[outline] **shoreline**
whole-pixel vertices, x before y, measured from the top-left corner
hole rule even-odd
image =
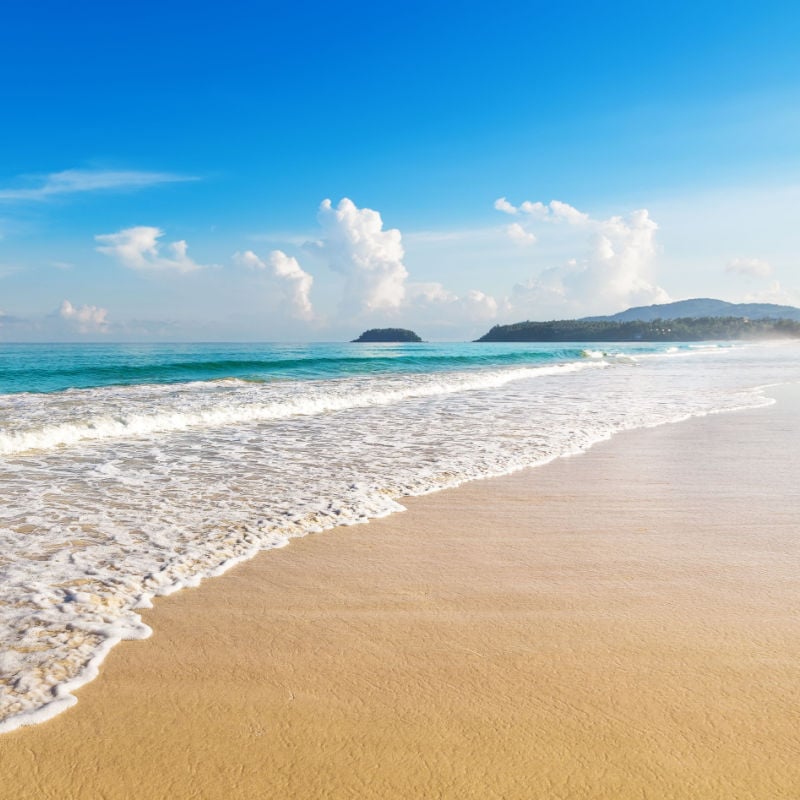
[[[415,498],[402,498],[408,512],[299,539],[278,553],[261,554],[202,586],[163,598],[141,616],[156,632],[149,640],[120,643],[103,662],[100,678],[79,690],[79,704],[43,725],[23,727],[0,737],[5,797],[249,797],[269,790],[283,797],[627,797],[795,797],[800,775],[788,754],[798,752],[800,634],[794,613],[800,599],[790,568],[799,552],[787,532],[798,524],[797,502],[776,506],[798,473],[798,386],[767,390],[780,398],[777,405],[625,432],[568,459]],[[746,521],[766,539],[722,535]],[[729,755],[715,769],[706,769],[715,740]],[[759,596],[745,597],[728,572],[739,575]],[[732,686],[752,689],[737,700]],[[748,747],[757,745],[762,753],[758,764]],[[731,492],[738,480],[747,497]],[[691,476],[707,485],[692,489]]]

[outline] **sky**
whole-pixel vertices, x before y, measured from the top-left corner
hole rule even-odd
[[[800,304],[800,8],[793,2],[501,2],[307,3],[63,2],[11,3],[0,27],[0,277],[0,341],[321,341],[350,339],[369,326],[408,326],[430,341],[474,339],[493,325],[528,319],[569,318],[694,297]]]

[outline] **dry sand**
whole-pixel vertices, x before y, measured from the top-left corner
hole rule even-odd
[[[297,541],[193,589],[159,601],[144,617],[156,634],[145,642],[123,643],[110,654],[98,679],[80,691],[78,705],[51,722],[0,737],[0,797],[23,798],[476,798],[799,798],[800,783],[800,391],[783,388],[776,406],[624,434],[584,454],[532,470],[409,501],[406,514]]]

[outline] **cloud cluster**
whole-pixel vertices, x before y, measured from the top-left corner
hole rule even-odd
[[[576,231],[579,237],[577,244],[585,252],[561,265],[548,268],[529,280],[514,287],[511,300],[513,306],[537,316],[558,316],[615,311],[628,306],[666,302],[670,299],[663,289],[653,283],[650,276],[655,248],[655,237],[658,226],[645,209],[637,210],[626,216],[614,216],[607,219],[596,219],[566,203],[555,200],[548,203],[526,201],[517,206],[500,197],[494,204],[497,210],[519,218],[508,231],[511,238],[518,239],[525,233],[535,236],[531,229],[536,223],[560,224]]]
[[[284,284],[287,299],[291,307],[292,316],[305,320],[311,320],[315,316],[310,298],[310,293],[313,282],[313,277],[302,269],[296,258],[289,256],[281,250],[275,250],[271,252],[266,263],[252,251],[248,250],[243,253],[236,252],[233,259],[239,264],[248,268],[258,270],[268,270]]]
[[[203,268],[187,255],[188,245],[182,240],[169,243],[162,250],[162,243],[158,241],[165,234],[160,228],[148,226],[136,226],[110,234],[101,234],[93,238],[102,245],[96,248],[98,252],[114,258],[127,268],[142,271],[169,271],[181,273],[188,273]]]
[[[405,255],[400,230],[384,228],[380,212],[367,208],[359,208],[348,198],[343,198],[336,207],[327,199],[321,204],[318,217],[322,230],[322,238],[306,246],[310,251],[324,258],[331,269],[345,276],[341,308],[348,313],[364,316],[380,312],[382,321],[390,311],[395,318],[401,316],[409,324],[423,324],[444,329],[495,319],[499,306],[495,298],[476,289],[458,295],[438,282],[411,282],[404,261]],[[523,239],[530,241],[528,234],[522,230]]]
[[[506,227],[506,233],[512,240],[519,244],[533,244],[537,241],[535,234],[525,229],[520,223],[514,222]]]
[[[495,209],[510,215],[518,215],[536,220],[552,222],[565,222],[576,225],[583,224],[590,221],[589,215],[581,212],[572,206],[561,201],[554,200],[547,204],[540,202],[523,201],[518,207],[510,203],[504,196],[496,200],[494,204]]]
[[[370,208],[358,208],[349,198],[343,198],[335,209],[329,199],[322,201],[318,217],[324,236],[311,246],[327,260],[330,267],[345,276],[346,280],[342,307],[348,310],[358,312],[398,308],[405,300],[408,272],[403,262],[404,254],[400,231],[396,229],[384,230],[381,215]]]
[[[136,190],[160,184],[197,180],[193,177],[177,175],[172,173],[120,170],[71,169],[42,176],[37,176],[27,182],[35,185],[12,188],[0,188],[0,201],[44,201],[56,196],[106,190]]]
[[[494,297],[478,290],[469,290],[463,296],[448,290],[439,282],[428,282],[426,283],[412,283],[408,285],[408,307],[425,315],[456,323],[468,323],[483,322],[496,318],[498,310],[498,302]]]
[[[107,332],[109,323],[107,318],[108,314],[107,310],[93,305],[74,306],[69,300],[64,299],[58,311],[58,316],[63,320],[74,325],[81,333],[98,332]]]

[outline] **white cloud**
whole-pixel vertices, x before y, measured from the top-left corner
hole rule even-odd
[[[525,201],[521,204],[520,209],[523,213],[533,217],[544,219],[548,217],[549,213],[549,208],[544,204],[540,202],[535,202]]]
[[[235,252],[233,258],[235,263],[246,268],[254,270],[266,270],[268,265],[251,250],[243,252]]]
[[[427,312],[441,322],[444,316],[449,324],[459,324],[477,322],[494,319],[497,315],[498,304],[495,298],[478,290],[470,290],[462,296],[446,289],[440,282],[427,282],[425,283],[412,283],[408,285],[408,300],[407,305],[410,311],[423,312]]]
[[[275,250],[270,253],[268,262],[264,262],[252,250],[234,254],[234,260],[241,265],[251,269],[262,270],[270,269],[275,277],[281,280],[286,287],[287,298],[292,308],[292,315],[300,319],[311,320],[314,316],[313,307],[309,297],[313,282],[313,277],[301,268],[297,259],[289,256],[280,250]]]
[[[196,180],[196,177],[176,175],[171,173],[121,170],[70,169],[59,172],[34,177],[27,182],[35,185],[0,189],[0,201],[42,201],[61,195],[108,190],[132,190],[145,188],[161,184]]]
[[[554,200],[547,204],[540,202],[523,201],[517,208],[503,197],[495,201],[494,206],[496,210],[510,214],[522,214],[522,221],[513,222],[505,228],[506,233],[511,240],[518,244],[531,244],[537,241],[536,234],[529,228],[537,222],[564,223],[573,226],[584,226],[591,223],[589,215],[562,201]]]
[[[409,283],[407,288],[408,300],[412,303],[450,303],[458,299],[456,294],[448,290],[439,282],[418,282],[413,283]]]
[[[665,302],[669,300],[668,293],[652,282],[650,276],[655,250],[655,237],[658,226],[646,210],[636,210],[626,217],[616,216],[605,219],[596,219],[566,203],[554,200],[548,204],[526,201],[520,205],[520,210],[529,217],[524,226],[520,224],[523,233],[534,234],[529,228],[537,222],[562,223],[580,232],[580,240],[572,245],[585,250],[582,257],[569,259],[564,265],[547,268],[526,282],[514,286],[511,301],[520,314],[527,312],[534,316],[568,316],[616,311],[628,306]]]
[[[68,299],[63,300],[58,312],[60,318],[76,326],[81,333],[94,332],[106,332],[108,328],[107,310],[93,305],[74,306]]]
[[[319,218],[323,231],[322,240],[308,245],[314,252],[325,257],[332,268],[346,276],[342,308],[366,316],[380,312],[376,319],[385,320],[389,311],[395,317],[401,314],[409,323],[448,329],[497,317],[498,304],[494,298],[476,289],[459,294],[449,290],[439,282],[410,282],[404,259],[401,232],[395,229],[385,230],[379,212],[366,208],[360,209],[350,200],[344,197],[335,209],[328,199],[321,204]]]
[[[478,290],[469,290],[467,294],[460,298],[458,302],[466,318],[471,321],[473,320],[478,321],[494,319],[497,315],[498,309],[498,303],[494,297]]]
[[[765,278],[771,276],[773,272],[771,265],[767,262],[763,260],[755,258],[735,258],[726,265],[726,272],[743,276],[757,278]]]
[[[165,233],[157,227],[137,226],[114,233],[95,236],[95,240],[103,245],[96,248],[99,252],[114,258],[127,268],[143,271],[173,271],[181,273],[188,273],[204,268],[187,256],[188,244],[182,240],[169,243],[162,250],[162,243],[158,241]]]
[[[504,196],[495,200],[494,205],[495,209],[504,213],[511,214],[513,215],[518,213],[518,209],[509,202]]]
[[[520,223],[514,222],[507,226],[506,231],[509,237],[514,241],[520,244],[532,244],[536,242],[536,235],[526,230]]]
[[[590,221],[589,215],[582,212],[570,205],[558,200],[554,200],[547,204],[540,202],[523,201],[518,208],[509,203],[504,197],[494,203],[496,210],[505,211],[512,209],[511,214],[519,212],[535,220],[553,222],[564,222],[574,225],[581,225]]]
[[[550,215],[554,221],[564,221],[572,225],[582,225],[590,221],[589,215],[581,212],[572,206],[566,203],[556,200],[554,200],[549,203]],[[535,203],[533,207],[539,209]]]
[[[321,203],[318,217],[323,230],[323,239],[313,244],[314,249],[325,257],[332,269],[344,275],[346,280],[343,308],[355,312],[368,312],[376,310],[399,308],[405,299],[405,284],[408,274],[403,262],[404,254],[400,231],[396,229],[384,230],[380,213],[371,209],[357,207],[349,198],[343,198],[335,209],[328,198]]]

